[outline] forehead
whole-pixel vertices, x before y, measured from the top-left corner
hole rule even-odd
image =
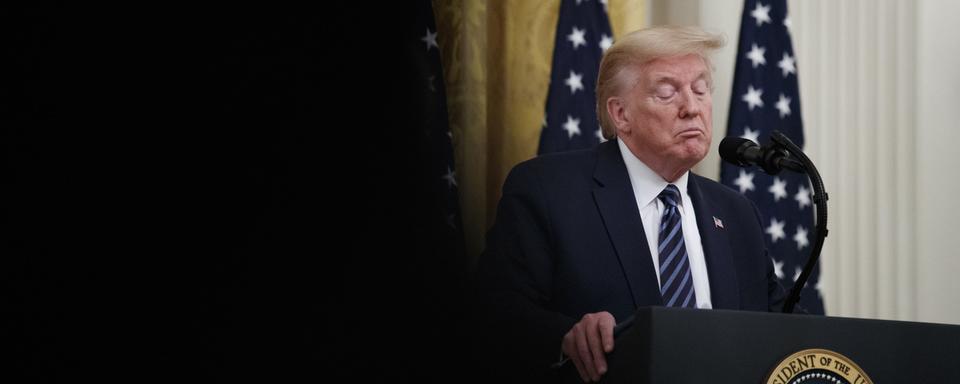
[[[642,77],[648,81],[655,82],[669,80],[692,81],[702,78],[709,78],[709,70],[704,59],[700,55],[690,54],[691,55],[666,57],[654,59],[643,64],[641,68]]]

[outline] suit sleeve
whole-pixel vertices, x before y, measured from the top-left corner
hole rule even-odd
[[[544,370],[557,359],[563,337],[577,320],[551,310],[552,293],[555,282],[553,271],[556,255],[552,239],[549,214],[543,189],[535,172],[535,164],[525,163],[514,168],[506,180],[493,227],[488,233],[486,247],[478,264],[479,297],[491,334],[490,342],[502,345],[495,354],[522,365],[523,370]]]

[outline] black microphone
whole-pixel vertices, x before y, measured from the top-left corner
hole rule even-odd
[[[788,296],[785,300],[782,309],[783,313],[792,313],[796,305],[800,300],[802,290],[819,259],[823,244],[828,232],[827,225],[827,194],[824,188],[822,179],[816,167],[799,146],[794,143],[785,135],[775,129],[770,135],[771,142],[761,147],[756,143],[747,139],[736,137],[726,137],[721,141],[719,151],[722,158],[726,161],[741,167],[746,167],[753,164],[759,165],[768,174],[775,175],[785,168],[808,175],[813,192],[815,223],[814,239],[811,253],[806,262],[802,271],[794,283]]]
[[[772,144],[761,147],[756,143],[751,140],[739,137],[726,137],[721,142],[719,146],[719,151],[720,155],[723,160],[740,167],[748,167],[755,164],[759,166],[767,173],[771,175],[776,175],[783,169],[787,169],[798,172],[804,172],[803,164],[790,157],[790,153],[786,149]]]

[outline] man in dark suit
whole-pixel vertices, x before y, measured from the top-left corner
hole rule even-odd
[[[604,54],[597,82],[598,115],[607,142],[588,150],[541,156],[516,166],[506,179],[495,222],[478,270],[493,330],[506,341],[505,353],[523,361],[536,377],[562,354],[572,360],[584,381],[596,381],[607,371],[604,355],[613,349],[613,326],[643,306],[661,306],[769,311],[775,309],[784,296],[765,248],[761,220],[754,205],[735,191],[688,171],[705,157],[711,143],[712,79],[708,53],[722,45],[722,38],[695,28],[658,27],[637,31],[621,38]]]

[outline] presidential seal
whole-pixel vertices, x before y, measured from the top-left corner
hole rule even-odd
[[[771,372],[767,377],[766,384],[819,384],[823,383],[834,384],[872,384],[873,382],[859,366],[848,358],[836,352],[823,349],[807,349],[795,353],[782,360]]]

